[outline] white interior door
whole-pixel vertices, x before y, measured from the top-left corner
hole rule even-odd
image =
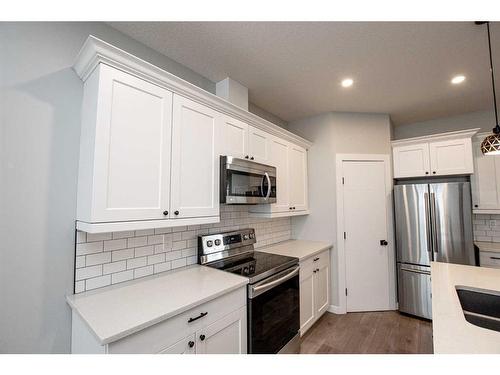
[[[344,241],[345,257],[345,268],[347,311],[371,311],[391,309],[391,297],[396,292],[392,288],[390,267],[394,267],[389,251],[392,247],[381,245],[380,240],[391,241],[388,237],[388,219],[389,202],[387,198],[386,179],[386,168],[388,167],[384,161],[343,161],[343,213],[345,237]]]
[[[217,216],[219,212],[219,146],[221,115],[212,109],[184,97],[174,95],[173,110],[171,194],[171,218],[185,218],[211,216]]]

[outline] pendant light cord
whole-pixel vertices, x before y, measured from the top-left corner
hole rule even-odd
[[[491,43],[490,34],[490,22],[486,22],[487,27],[488,39],[489,56],[490,64],[490,70],[492,83],[493,93],[494,106],[495,114],[495,123],[496,125],[493,131],[496,135],[500,133],[500,126],[498,121],[498,117],[497,104],[496,97],[495,82],[493,66],[492,55]]]

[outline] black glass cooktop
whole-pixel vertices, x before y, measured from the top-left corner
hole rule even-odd
[[[254,283],[292,266],[293,265],[298,263],[298,258],[291,257],[255,251],[248,256],[241,258],[227,258],[223,260],[217,261],[207,265],[215,268],[243,276],[248,277],[251,284]]]

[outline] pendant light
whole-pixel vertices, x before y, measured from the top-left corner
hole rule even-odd
[[[482,141],[481,146],[481,150],[484,155],[500,155],[500,127],[498,119],[498,115],[496,98],[495,83],[493,67],[491,46],[490,27],[490,23],[486,21],[476,22],[477,25],[487,24],[488,41],[489,55],[490,69],[492,84],[494,106],[495,116],[495,126],[492,130],[493,134],[488,136]]]

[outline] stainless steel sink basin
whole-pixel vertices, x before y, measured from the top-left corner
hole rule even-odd
[[[466,320],[470,323],[480,327],[500,332],[500,292],[475,288],[464,286],[456,286],[456,289],[461,306]]]

